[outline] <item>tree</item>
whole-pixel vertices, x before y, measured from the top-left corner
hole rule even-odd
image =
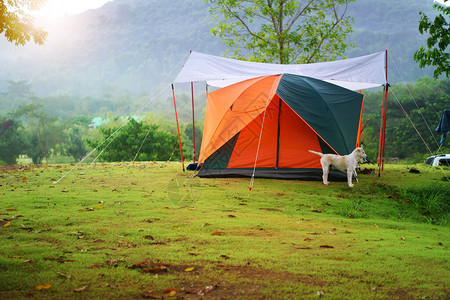
[[[15,164],[18,156],[24,152],[24,142],[20,134],[19,129],[21,127],[20,123],[12,119],[9,118],[5,119],[0,119],[0,160],[8,164]]]
[[[427,50],[422,46],[414,55],[414,60],[419,63],[420,68],[431,65],[436,66],[434,73],[434,78],[437,79],[439,75],[444,74],[448,79],[450,75],[450,51],[449,47],[450,41],[450,23],[449,19],[450,15],[450,6],[444,6],[448,0],[444,0],[444,5],[442,5],[437,3],[432,6],[439,14],[435,18],[433,23],[424,13],[420,12],[421,17],[419,23],[419,32],[423,34],[428,32],[430,36],[427,40]]]
[[[34,10],[38,10],[46,0],[0,0],[0,34],[4,34],[8,41],[17,45],[25,45],[32,38],[36,44],[43,44],[47,36],[47,32],[36,26],[33,22],[33,18],[29,12]]]
[[[353,19],[346,15],[348,3],[355,0],[309,0],[300,2],[295,0],[203,0],[212,5],[209,12],[213,14],[216,22],[222,14],[225,21],[217,21],[217,27],[210,29],[213,34],[222,38],[226,44],[232,48],[234,58],[246,58],[253,61],[268,62],[275,62],[283,64],[296,63],[309,63],[335,59],[337,57],[342,56],[348,46],[354,46],[346,42],[348,34],[352,32],[351,25]]]
[[[107,142],[99,147],[97,151],[104,151],[101,157],[107,161],[132,161],[135,157],[137,153],[139,153],[135,160],[139,161],[168,160],[172,155],[179,155],[179,150],[177,150],[178,140],[177,136],[158,129],[158,125],[152,124],[147,124],[130,119],[129,123],[122,130],[110,138],[115,138],[111,143]],[[112,128],[100,128],[104,141],[118,130],[116,126]],[[100,142],[89,139],[86,140],[90,147],[97,147]],[[109,143],[109,147],[105,148]]]
[[[65,141],[63,142],[64,154],[72,157],[77,161],[81,160],[87,153],[87,149],[84,142],[83,132],[85,127],[75,124],[65,130],[64,129],[65,137]]]
[[[26,143],[25,152],[32,160],[35,165],[41,163],[44,158],[47,160],[55,147],[62,139],[62,132],[58,122],[58,118],[49,116],[48,114],[43,111],[42,105],[33,103],[26,105],[21,105],[14,115],[17,118],[24,117],[26,118],[24,136]]]

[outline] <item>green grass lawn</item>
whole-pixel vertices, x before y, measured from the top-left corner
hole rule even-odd
[[[329,186],[313,181],[255,179],[253,192],[248,191],[250,180],[245,178],[219,179],[191,178],[192,172],[183,173],[179,163],[147,163],[97,164],[80,176],[80,169],[70,173],[57,184],[52,184],[69,170],[73,165],[16,166],[0,168],[0,299],[37,298],[41,299],[150,298],[248,298],[293,299],[322,297],[332,299],[442,299],[450,297],[450,269],[448,247],[450,243],[449,211],[450,183],[443,176],[450,171],[414,165],[421,173],[409,173],[409,166],[387,164],[381,178],[374,174],[362,174],[352,190],[343,182],[331,182]]]

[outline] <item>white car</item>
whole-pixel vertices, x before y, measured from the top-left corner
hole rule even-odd
[[[442,154],[440,155],[436,155],[428,157],[426,159],[424,163],[433,166],[438,166],[442,165],[446,166],[450,166],[450,154]]]

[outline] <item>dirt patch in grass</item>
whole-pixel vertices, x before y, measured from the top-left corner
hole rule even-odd
[[[143,261],[134,264],[128,268],[135,269],[144,275],[157,276],[176,276],[174,287],[170,287],[163,290],[149,290],[143,292],[143,297],[155,299],[167,297],[180,297],[186,299],[199,299],[206,297],[213,299],[232,299],[242,297],[250,297],[256,299],[267,298],[267,290],[277,289],[281,283],[291,285],[303,285],[311,288],[312,293],[317,289],[328,286],[328,283],[321,280],[311,275],[299,274],[295,274],[288,272],[283,272],[251,266],[250,263],[243,265],[212,264],[211,262],[206,262],[202,265],[154,263]],[[289,291],[284,291],[280,288],[279,292],[284,294],[281,298],[288,296]]]
[[[328,286],[327,283],[311,275],[295,274],[288,272],[283,272],[257,267],[250,266],[250,263],[243,265],[212,264],[208,262],[201,266],[197,265],[181,264],[150,263],[145,261],[133,265],[129,268],[137,269],[143,274],[159,274],[156,276],[176,275],[177,287],[169,288],[163,290],[147,291],[143,292],[143,297],[155,299],[167,297],[181,297],[184,299],[201,299],[204,297],[211,299],[233,299],[241,297],[250,297],[256,299],[262,299],[267,297],[267,290],[279,289],[281,283],[291,285],[302,285],[312,288],[312,293],[317,289]],[[288,296],[286,291],[282,292],[280,287],[281,298]]]

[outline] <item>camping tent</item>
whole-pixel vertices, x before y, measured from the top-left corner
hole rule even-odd
[[[208,94],[208,99],[204,134],[199,162],[204,162],[204,169],[198,174],[205,176],[221,176],[230,175],[239,169],[240,173],[233,175],[247,175],[249,162],[243,163],[245,159],[236,160],[236,155],[245,151],[248,162],[254,153],[253,168],[258,167],[258,176],[264,176],[266,168],[271,168],[269,177],[294,177],[303,175],[292,175],[293,171],[301,169],[306,178],[308,172],[319,167],[317,156],[314,165],[300,165],[300,156],[306,161],[312,157],[303,151],[308,147],[328,153],[348,154],[359,142],[358,138],[362,106],[362,95],[357,95],[353,91],[384,85],[380,130],[379,165],[383,164],[385,122],[387,95],[387,50],[359,57],[335,61],[307,64],[284,65],[253,62],[225,58],[191,51],[189,57],[175,79],[173,83],[190,82],[193,91],[193,82],[201,81],[221,89]],[[295,146],[295,143],[303,144],[302,153],[293,151],[284,153],[273,149],[273,145],[286,149]],[[178,122],[174,88],[172,84],[172,89],[177,127]],[[257,145],[254,140],[245,142],[252,135],[257,137]],[[299,132],[308,135],[308,139],[300,139]],[[286,135],[285,130],[290,127],[292,135]],[[192,96],[192,106],[194,114],[194,100]],[[181,153],[181,140],[178,132]],[[275,143],[274,137],[280,137]],[[183,156],[181,155],[184,170]]]
[[[234,176],[249,176],[279,178],[320,179],[322,174],[320,163],[317,156],[308,152],[309,149],[326,153],[349,154],[358,144],[363,103],[363,95],[324,81],[308,77],[288,74],[252,78],[220,89],[208,94],[206,115],[200,160],[205,163],[197,176],[203,177]],[[339,172],[332,172],[329,178],[345,180],[346,175]]]

